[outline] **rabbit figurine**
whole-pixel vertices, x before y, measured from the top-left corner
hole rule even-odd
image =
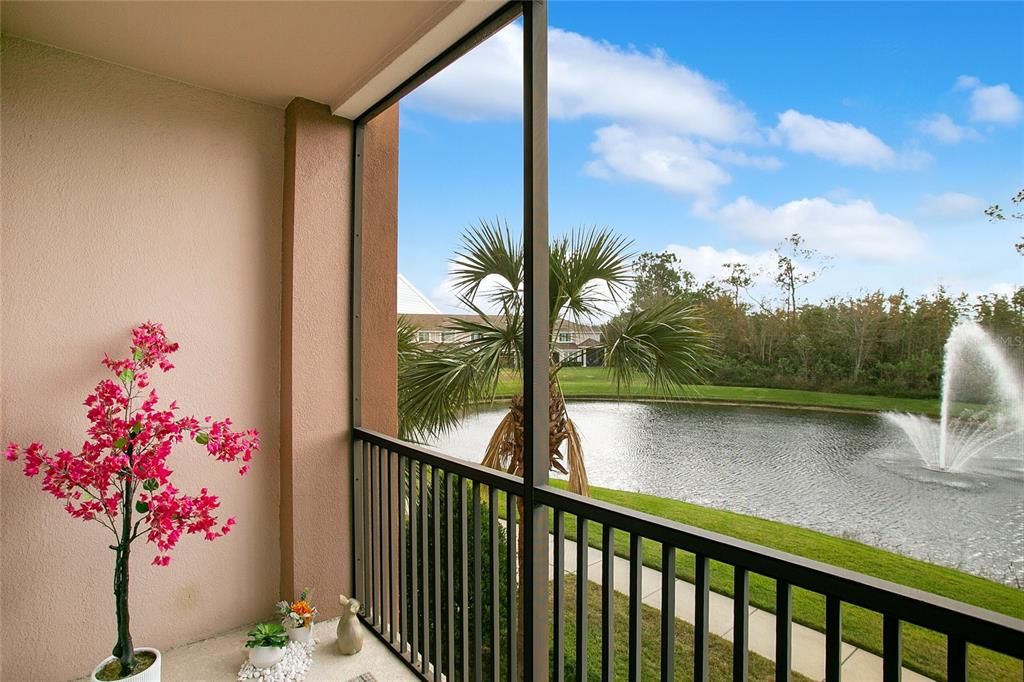
[[[363,644],[363,627],[357,616],[361,607],[359,602],[340,594],[339,599],[342,607],[342,611],[337,628],[337,646],[340,653],[346,655],[351,655],[359,652]]]

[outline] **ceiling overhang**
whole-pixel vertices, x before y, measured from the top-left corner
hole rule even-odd
[[[296,96],[327,104],[336,115],[355,119],[499,9],[502,3],[491,0],[405,0],[369,2],[234,2],[156,1],[146,2],[5,0],[0,6],[0,20],[5,33],[204,88],[283,108]]]

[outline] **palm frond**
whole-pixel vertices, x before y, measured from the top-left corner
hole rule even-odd
[[[479,318],[479,321],[453,318],[449,321],[447,328],[462,334],[469,338],[463,344],[463,348],[474,355],[474,361],[481,377],[489,380],[489,386],[493,398],[502,367],[509,367],[517,371],[521,369],[523,360],[523,322],[521,306],[507,306],[502,315],[489,315],[473,302],[467,299],[462,299],[462,304]]]
[[[601,314],[601,304],[623,299],[630,279],[631,240],[606,228],[579,228],[552,241],[550,252],[550,320],[553,330],[560,319],[570,318],[578,322],[593,319]],[[602,287],[607,290],[607,294],[601,292]]]
[[[461,297],[471,300],[475,299],[485,281],[489,278],[498,280],[496,288],[487,295],[497,303],[505,303],[508,299],[520,297],[523,279],[523,254],[521,236],[514,237],[507,221],[503,225],[496,219],[493,224],[482,218],[478,225],[466,230],[462,236],[462,244],[452,260],[452,275],[456,293]]]
[[[699,382],[705,374],[712,357],[708,333],[701,318],[694,309],[678,299],[665,299],[647,308],[628,312],[607,324],[604,329],[605,343],[605,363],[615,378],[618,389],[630,385],[634,377],[642,377],[655,392],[670,393],[673,387]]]

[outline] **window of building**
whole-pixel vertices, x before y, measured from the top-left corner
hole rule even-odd
[[[572,341],[571,334],[567,332],[558,332],[558,343],[569,343]]]
[[[417,340],[422,343],[430,341],[430,332],[421,331],[417,333]]]

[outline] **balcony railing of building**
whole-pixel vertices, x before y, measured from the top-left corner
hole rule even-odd
[[[588,679],[587,629],[599,628],[601,679],[616,679],[614,649],[617,638],[628,637],[628,678],[641,679],[642,546],[654,542],[661,554],[660,679],[676,678],[676,565],[681,553],[692,554],[695,565],[694,638],[691,665],[694,680],[708,680],[710,582],[712,561],[733,567],[732,679],[747,680],[750,576],[762,575],[775,582],[775,679],[789,680],[793,650],[791,598],[794,589],[804,589],[825,597],[826,680],[839,681],[843,657],[842,606],[854,605],[880,614],[883,625],[883,680],[899,680],[903,663],[902,624],[911,623],[944,635],[947,641],[946,673],[950,681],[968,679],[968,645],[976,645],[1024,661],[1024,621],[886,581],[566,492],[544,485],[535,494],[553,517],[551,601],[545,619],[552,632],[549,652],[534,652],[550,660],[550,680],[564,679],[566,618],[574,624],[574,679]],[[517,517],[524,484],[522,479],[359,428],[354,435],[354,466],[356,473],[357,591],[364,603],[363,622],[426,680],[526,680],[515,653],[520,623],[516,575],[538,561],[548,566],[548,556],[517,542]],[[585,545],[592,523],[601,528],[600,618],[589,615],[587,594],[588,554]],[[614,538],[622,532],[628,539],[628,620],[615,622]],[[566,520],[575,517],[577,598],[566,601]]]

